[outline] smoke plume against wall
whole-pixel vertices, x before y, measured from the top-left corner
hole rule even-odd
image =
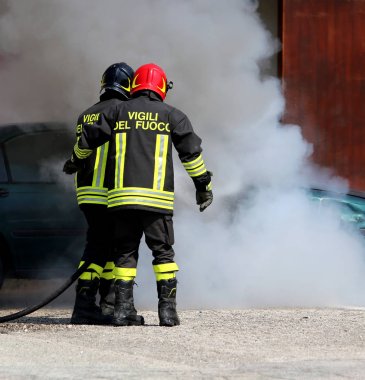
[[[214,172],[214,203],[204,213],[200,213],[195,205],[193,184],[175,159],[177,204],[175,216],[176,260],[180,266],[178,297],[180,307],[318,306],[351,305],[365,305],[364,279],[365,269],[363,241],[357,233],[341,226],[336,208],[320,213],[301,189],[316,180],[344,190],[346,186],[344,182],[312,167],[308,162],[312,148],[303,138],[299,126],[280,125],[279,120],[284,108],[284,101],[279,80],[272,77],[263,78],[258,63],[274,54],[277,43],[265,28],[256,11],[257,2],[246,0],[138,0],[77,0],[21,0],[12,2],[2,0],[0,4],[0,98],[1,122],[52,120],[76,121],[77,114],[97,100],[101,74],[110,63],[124,61],[135,67],[148,62],[155,62],[164,68],[176,87],[168,94],[167,102],[183,110],[190,118],[197,132],[203,139],[204,157],[208,168]],[[148,307],[157,304],[149,251],[142,246],[137,282],[136,303],[140,306]]]

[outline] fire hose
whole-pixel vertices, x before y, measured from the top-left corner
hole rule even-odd
[[[80,275],[84,272],[87,267],[89,266],[90,262],[85,261],[85,263],[81,266],[78,269],[64,284],[44,300],[38,304],[24,309],[18,312],[4,316],[0,317],[0,323],[2,323],[17,319],[32,313],[45,306],[62,294],[66,290],[71,286],[74,281],[78,279]]]

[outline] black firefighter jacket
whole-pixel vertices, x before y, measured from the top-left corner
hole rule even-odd
[[[89,156],[95,148],[109,142],[108,153],[108,167],[105,174],[108,187],[108,208],[113,209],[122,208],[141,209],[160,212],[167,214],[173,214],[174,198],[174,177],[172,153],[172,144],[176,149],[180,159],[187,172],[193,180],[198,191],[211,190],[210,174],[206,169],[202,155],[201,140],[195,133],[187,116],[179,110],[161,101],[153,92],[143,92],[137,97],[125,102],[111,102],[109,109],[95,110],[95,114],[90,115],[89,123],[83,125],[81,135],[74,148],[74,155],[79,159],[83,159]]]
[[[82,169],[76,173],[75,180],[77,199],[79,205],[88,204],[93,204],[102,205],[106,207],[108,203],[108,187],[106,175],[108,151],[109,151],[109,141],[95,149],[82,152],[79,152],[79,158],[83,158],[82,165]],[[113,98],[100,101],[83,112],[79,117],[77,122],[76,133],[77,141],[79,140],[82,134],[83,128],[87,125],[93,124],[100,116],[104,111],[114,107],[123,101]]]

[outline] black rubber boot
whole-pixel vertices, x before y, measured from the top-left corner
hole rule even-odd
[[[159,301],[158,306],[158,311],[160,326],[166,326],[170,327],[180,325],[180,321],[176,309],[176,295],[177,281],[175,277],[173,279],[157,281],[157,288]]]
[[[102,315],[101,309],[96,305],[96,296],[98,288],[99,283],[99,279],[89,280],[83,280],[79,279],[76,288],[76,296],[75,303],[71,319],[71,324],[101,325],[111,324],[112,319],[110,316],[106,316]]]
[[[137,314],[137,312],[134,306],[133,289],[134,282],[132,279],[131,281],[115,280],[114,284],[115,292],[115,304],[114,311],[113,324],[117,326],[135,326],[144,325],[144,320],[143,316]]]
[[[100,302],[99,304],[103,315],[112,316],[113,316],[114,312],[115,296],[114,284],[114,280],[107,280],[101,277],[99,286]]]

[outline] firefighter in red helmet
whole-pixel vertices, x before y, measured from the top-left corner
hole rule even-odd
[[[114,108],[110,108],[92,125],[85,127],[75,149],[75,153],[81,160],[89,150],[110,140],[108,206],[115,225],[114,255],[115,294],[116,298],[113,322],[116,325],[129,325],[138,324],[143,317],[138,316],[134,306],[133,293],[133,286],[137,271],[138,253],[141,236],[145,235],[145,240],[153,255],[153,266],[157,282],[159,322],[161,326],[174,326],[180,323],[176,308],[176,292],[177,284],[176,273],[179,269],[174,260],[174,235],[172,218],[174,203],[174,178],[172,156],[172,145],[176,149],[183,165],[195,184],[197,204],[202,212],[210,205],[213,199],[211,184],[211,174],[206,168],[201,152],[201,140],[195,133],[189,120],[185,114],[176,108],[164,103],[167,91],[172,87],[172,82],[168,82],[164,71],[157,65],[151,63],[142,66],[137,69],[133,78],[131,90],[132,99]],[[88,133],[92,127],[94,133]]]
[[[64,171],[68,174],[76,173],[75,180],[77,200],[88,224],[85,249],[80,262],[80,266],[86,261],[91,261],[90,265],[81,275],[76,286],[76,298],[71,320],[71,324],[109,324],[114,311],[114,303],[113,272],[114,266],[111,249],[112,235],[112,225],[109,221],[107,206],[107,197],[108,189],[106,180],[107,160],[109,144],[107,143],[97,148],[87,159],[81,161],[75,155],[64,164]],[[130,85],[135,71],[125,62],[111,64],[102,75],[100,95],[100,101],[83,112],[78,119],[76,131],[76,137],[80,138],[84,126],[93,122],[104,109],[130,99]],[[96,297],[98,290],[100,295],[100,307],[96,305]]]

